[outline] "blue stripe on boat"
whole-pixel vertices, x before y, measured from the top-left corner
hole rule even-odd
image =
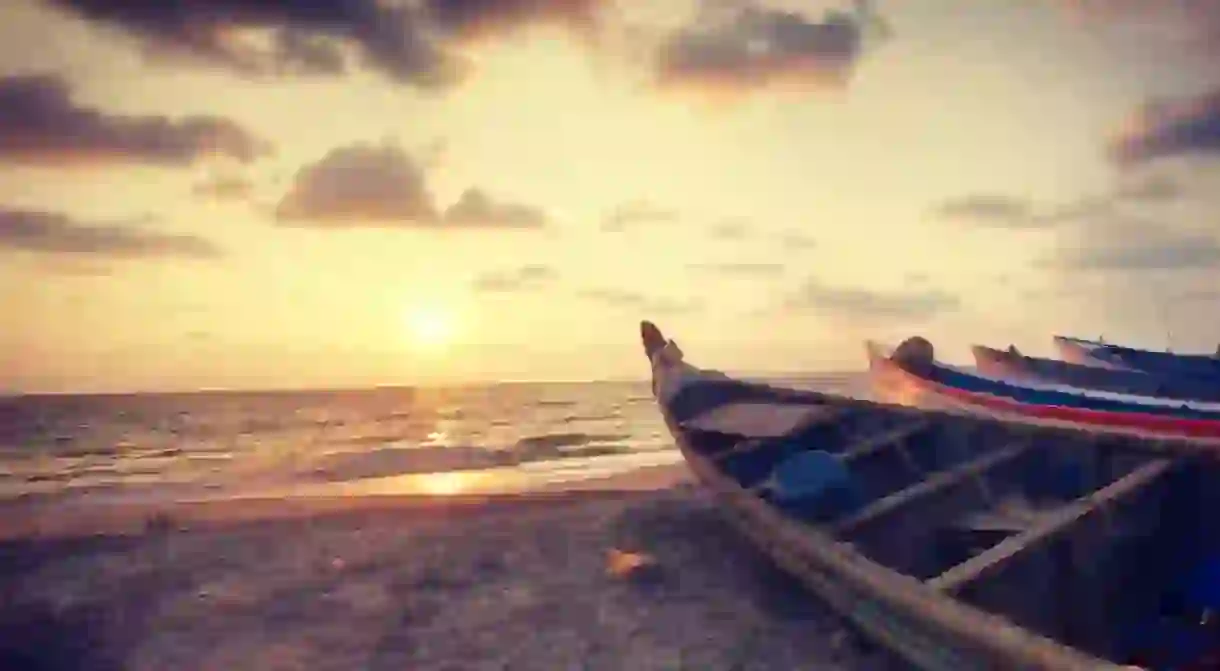
[[[1066,407],[1115,412],[1138,413],[1181,418],[1220,420],[1220,412],[1194,409],[1187,406],[1155,405],[1100,398],[1053,390],[1038,389],[974,375],[937,364],[927,377],[935,383],[968,391],[1008,398],[1026,404]]]

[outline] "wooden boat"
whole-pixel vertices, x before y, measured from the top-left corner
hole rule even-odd
[[[692,367],[650,322],[640,325],[645,351],[653,365],[653,387],[663,416],[691,470],[714,495],[728,521],[863,633],[922,669],[952,671],[1021,669],[1066,670],[1177,667],[1184,660],[1198,660],[1217,649],[1216,620],[1206,616],[1220,601],[1213,584],[1220,571],[1220,516],[1210,514],[1220,502],[1220,488],[1208,486],[1218,467],[1191,442],[1149,441],[1122,434],[1092,433],[874,403],[735,380]]]
[[[993,378],[934,361],[931,344],[921,338],[912,338],[905,342],[890,357],[877,343],[867,343],[874,394],[883,400],[922,407],[963,409],[1030,421],[1053,422],[1112,430],[1125,430],[1147,435],[1185,436],[1220,441],[1220,404],[1121,394],[1093,389]]]
[[[1213,355],[1195,354],[1178,354],[1170,352],[1159,352],[1063,336],[1054,336],[1054,344],[1064,359],[1078,364],[1142,371],[1147,373],[1170,377],[1200,378],[1220,381],[1220,347]]]
[[[1056,384],[1115,392],[1123,394],[1187,400],[1220,402],[1220,381],[1215,382],[1193,378],[1159,376],[1136,371],[1081,365],[1064,361],[1024,355],[1013,346],[1005,351],[975,344],[972,348],[978,371],[986,376]]]

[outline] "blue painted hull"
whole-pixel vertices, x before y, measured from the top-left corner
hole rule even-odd
[[[1125,394],[1191,401],[1220,402],[1220,381],[1215,382],[1194,378],[1160,376],[1142,372],[1090,366],[1051,359],[1027,356],[1017,353],[975,345],[973,351],[978,369],[985,375],[1019,380],[1024,379]]]
[[[1144,433],[1213,439],[1220,438],[1220,405],[1179,402],[1153,397],[1127,396],[1094,390],[1055,385],[1037,385],[991,378],[935,363],[919,372],[907,368],[880,353],[880,349],[870,343],[870,365],[877,393],[888,401],[921,406],[939,407],[945,404],[969,407],[994,413],[1108,429],[1119,429]]]
[[[1191,355],[1152,351],[1080,339],[1055,336],[1055,343],[1063,354],[1072,353],[1064,358],[1071,360],[1081,357],[1086,360],[1075,362],[1114,368],[1123,368],[1168,377],[1180,377],[1220,381],[1220,356],[1195,354]]]

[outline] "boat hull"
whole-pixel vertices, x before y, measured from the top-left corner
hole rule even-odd
[[[1019,398],[1020,388],[978,378],[990,390],[973,389],[963,385],[947,384],[916,374],[892,360],[877,345],[870,343],[868,349],[871,374],[876,395],[884,401],[931,409],[958,409],[1017,419],[1131,432],[1140,434],[1220,440],[1220,415],[1197,413],[1195,417],[1176,415],[1169,408],[1147,409],[1139,404],[1106,401],[1088,405],[1089,401],[1067,394],[1037,391],[1039,403]]]
[[[1066,385],[1122,394],[1209,403],[1220,402],[1220,384],[1197,379],[1159,376],[1141,372],[1079,365],[1063,361],[1024,356],[1018,353],[976,345],[972,348],[978,370],[984,375],[1006,379]]]
[[[1108,361],[1095,355],[1097,348],[1103,346],[1103,343],[1061,336],[1054,336],[1053,341],[1060,358],[1067,362],[1079,365],[1118,370],[1131,370],[1117,363]]]
[[[929,671],[985,671],[1004,668],[1080,669],[1124,669],[1030,633],[1004,620],[953,601],[940,598],[919,581],[892,572],[815,530],[794,521],[718,469],[712,461],[693,449],[688,433],[662,403],[662,415],[691,472],[715,497],[721,515],[738,531],[861,632],[919,668]],[[813,392],[802,394],[806,402],[826,402]],[[781,390],[783,402],[800,401],[788,390]],[[744,400],[755,394],[739,394],[737,400]]]
[[[1092,341],[1056,336],[1055,343],[1064,359],[1077,363],[1068,356],[1078,357],[1083,365],[1091,365],[1138,371],[1165,377],[1210,380],[1220,383],[1220,355],[1179,354],[1147,350]]]
[[[1160,614],[1140,595],[1120,601],[1130,575],[1143,575],[1153,590],[1176,587],[1177,566],[1208,566],[1195,538],[1217,538],[1220,522],[1205,514],[1194,524],[1159,525],[1162,519],[1185,520],[1191,512],[1215,508],[1206,483],[1215,477],[1192,468],[1185,453],[1201,449],[1192,441],[1137,441],[1110,433],[1068,431],[995,421],[972,415],[934,412],[716,377],[674,359],[666,362],[663,335],[647,321],[641,328],[661,415],[692,473],[713,495],[726,521],[863,633],[922,669],[953,671],[980,669],[1042,669],[1048,671],[1129,668],[1105,660],[1149,660],[1161,669],[1159,638],[1130,642],[1128,623],[1139,625]],[[1114,547],[1135,564],[1099,561]],[[910,382],[886,368],[896,385]],[[1167,492],[1185,492],[1179,499],[1167,500]]]

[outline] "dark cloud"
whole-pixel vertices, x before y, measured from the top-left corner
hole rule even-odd
[[[138,39],[153,62],[190,62],[224,69],[245,76],[340,75],[357,64],[380,72],[395,81],[425,89],[444,89],[462,81],[470,64],[453,49],[452,40],[481,39],[507,33],[529,24],[556,23],[586,33],[592,29],[600,0],[427,0],[423,2],[391,2],[384,0],[255,0],[46,0],[51,4],[95,24],[112,28]]]
[[[599,10],[608,3],[604,0],[426,0],[425,5],[427,15],[435,25],[447,34],[456,36],[464,40],[485,38],[512,31],[524,26],[538,24],[553,24],[563,26],[581,35],[593,35],[596,31]]]
[[[275,217],[281,224],[338,228],[368,226],[430,227],[439,229],[482,228],[520,229],[539,228],[546,224],[546,214],[534,207],[497,201],[479,188],[468,188],[457,201],[442,213],[428,188],[425,170],[411,155],[396,145],[386,143],[381,145],[357,144],[333,149],[318,161],[299,170],[291,186],[275,209]]]
[[[701,302],[694,300],[681,301],[668,298],[652,297],[636,292],[617,289],[590,289],[579,292],[581,297],[618,309],[628,310],[643,314],[676,314],[693,312],[701,308]]]
[[[711,263],[695,264],[690,267],[695,270],[724,275],[761,277],[762,276],[782,276],[786,271],[785,264],[774,263],[726,262],[728,263]]]
[[[221,251],[213,243],[197,236],[161,233],[130,225],[79,223],[64,214],[22,210],[0,210],[0,247],[9,249],[61,255],[118,259],[157,258],[167,257],[197,259],[213,259],[221,256]]]
[[[916,322],[928,320],[942,313],[958,309],[961,303],[959,298],[945,292],[931,289],[887,292],[856,288],[833,287],[826,285],[815,279],[810,279],[786,302],[786,307],[795,311],[816,313],[832,317],[839,317],[851,320]]]
[[[601,229],[606,232],[621,232],[633,226],[645,224],[668,223],[678,220],[678,213],[641,201],[622,204],[608,215],[602,223]]]
[[[219,201],[248,201],[253,193],[253,183],[245,177],[230,175],[226,176],[213,176],[193,186],[192,193],[200,198]]]
[[[829,11],[819,20],[810,19],[801,13],[772,9],[750,1],[728,2],[721,0],[704,0],[694,22],[671,35],[661,47],[656,63],[658,80],[662,87],[691,88],[717,91],[747,91],[779,85],[839,89],[847,85],[862,54],[867,31],[882,24],[863,1],[857,2],[857,12]]]
[[[475,278],[474,287],[477,291],[491,293],[506,293],[537,289],[555,279],[556,275],[555,271],[547,265],[524,265],[516,269],[490,272]]]
[[[208,156],[221,155],[247,163],[270,152],[270,146],[231,120],[209,116],[195,116],[176,119],[160,116],[131,116],[110,114],[74,103],[65,80],[57,76],[41,74],[16,76],[0,79],[0,160],[26,164],[75,164],[144,163],[174,166],[188,165]]]
[[[541,209],[526,205],[496,201],[483,191],[476,188],[470,188],[465,191],[458,200],[445,211],[444,220],[447,225],[455,227],[541,228],[547,224],[547,216]]]
[[[464,68],[461,61],[441,48],[427,33],[419,12],[409,6],[373,0],[336,0],[332,2],[301,0],[258,1],[240,0],[49,0],[53,4],[97,24],[116,28],[142,41],[152,59],[186,60],[218,67],[244,75],[337,74],[347,70],[347,50],[355,51],[363,63],[395,80],[425,88],[440,88],[459,81]]]
[[[1220,87],[1205,94],[1192,98],[1157,102],[1146,105],[1124,124],[1123,129],[1109,145],[1108,150],[1112,159],[1121,166],[1139,165],[1158,159],[1182,156],[1205,155],[1220,157]]]
[[[282,223],[291,223],[340,226],[379,225],[424,225],[437,222],[439,217],[427,187],[423,170],[403,149],[390,144],[377,145],[358,144],[332,149],[321,159],[300,169],[288,191],[276,208],[276,217]]]

